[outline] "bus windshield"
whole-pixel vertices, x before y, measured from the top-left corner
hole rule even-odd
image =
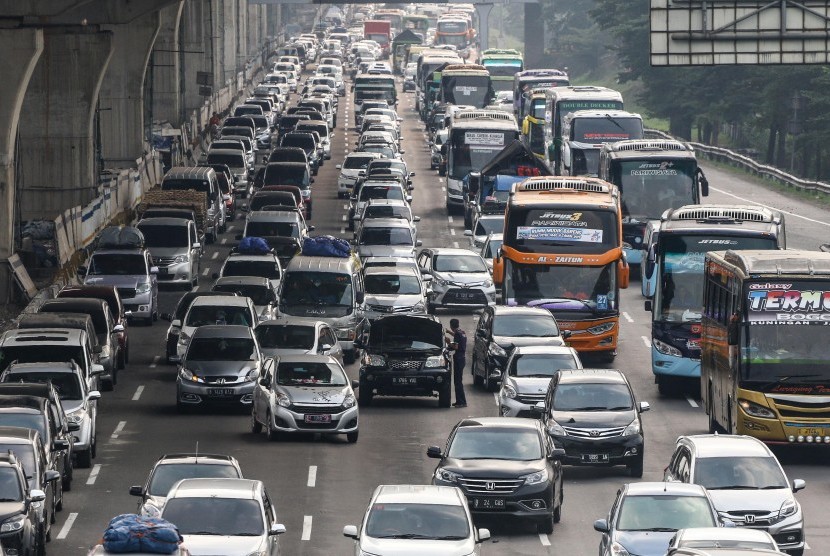
[[[512,77],[517,72],[522,71],[522,60],[516,59],[495,59],[491,60],[484,60],[483,64],[489,72],[491,76]]]
[[[510,208],[507,228],[505,232],[505,244],[516,248],[523,252],[532,253],[601,253],[619,247],[617,212],[611,208],[604,210],[589,209],[589,210],[534,208],[524,208],[520,206],[515,206]]]
[[[460,180],[472,171],[478,171],[517,136],[515,131],[489,130],[454,130],[450,139],[450,154],[448,162],[448,174],[450,178]]]
[[[586,118],[578,117],[573,120],[571,128],[571,140],[584,143],[599,144],[631,139],[641,139],[643,135],[643,128],[642,121],[638,118],[614,118],[608,116],[604,118]]]
[[[489,102],[493,95],[490,79],[489,75],[449,75],[443,73],[441,79],[441,85],[443,92],[443,100],[448,103],[459,105],[470,105],[479,108],[484,108]]]
[[[573,311],[594,313],[617,310],[615,262],[601,267],[579,266],[566,266],[519,263],[505,258],[504,297],[507,306],[535,306],[557,311]]]
[[[693,160],[678,161],[624,161],[619,163],[619,179],[615,180],[620,186],[623,217],[632,220],[641,220],[658,219],[666,210],[697,202],[695,194],[696,190],[695,178],[696,164]]]
[[[600,100],[578,99],[573,99],[569,100],[561,100],[556,103],[556,113],[554,117],[555,135],[561,135],[561,130],[562,120],[568,115],[579,110],[623,110],[623,102],[616,100]]]

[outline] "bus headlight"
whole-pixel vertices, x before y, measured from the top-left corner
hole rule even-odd
[[[743,411],[748,415],[754,417],[770,419],[776,419],[776,414],[768,408],[747,400],[739,400],[739,404]]]
[[[615,324],[614,322],[609,322],[591,327],[586,330],[593,335],[598,335],[606,333],[610,331],[614,328]]]
[[[661,354],[666,355],[677,357],[682,357],[680,350],[666,343],[656,339],[652,339],[652,344],[655,349]]]

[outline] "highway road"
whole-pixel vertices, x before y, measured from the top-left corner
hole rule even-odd
[[[227,412],[178,415],[175,406],[175,367],[163,363],[166,323],[160,321],[151,327],[131,326],[131,361],[126,371],[120,373],[117,391],[105,394],[99,405],[98,456],[92,469],[76,469],[74,487],[67,497],[47,550],[54,555],[82,554],[99,540],[110,517],[136,510],[137,499],[128,494],[129,485],[142,484],[155,460],[166,452],[194,451],[228,453],[239,459],[245,476],[263,480],[288,531],[281,539],[283,553],[290,556],[353,554],[352,541],[342,536],[343,525],[360,523],[372,490],[380,483],[427,483],[435,465],[426,455],[426,446],[443,443],[452,426],[462,417],[497,415],[493,394],[474,389],[467,374],[468,408],[438,409],[436,399],[381,398],[370,408],[361,409],[360,440],[349,445],[344,438],[331,439],[308,437],[272,442],[250,432],[248,414]],[[706,433],[706,417],[695,398],[665,398],[658,395],[650,369],[649,320],[636,282],[623,294],[620,348],[614,367],[625,370],[639,400],[650,402],[652,410],[644,415],[646,452],[644,480],[660,480],[678,435]],[[594,520],[605,516],[619,486],[630,480],[623,468],[566,468],[563,519],[550,536],[514,523],[488,523],[494,537],[481,548],[484,555],[565,554],[575,556],[596,554],[599,536],[591,527]],[[413,207],[422,218],[419,227],[424,246],[467,246],[460,217],[448,217],[444,204],[443,179],[429,169],[429,150],[415,110],[413,93],[402,94],[398,111],[403,118],[405,158],[416,173]],[[759,203],[787,211],[788,246],[814,249],[827,235],[830,219],[825,210],[802,200],[794,200],[715,168],[705,167],[712,189],[708,202]],[[827,449],[812,447],[777,451],[790,478],[805,478],[808,487],[797,495],[804,508],[810,553],[830,554],[830,536],[827,532]],[[344,132],[343,125],[353,121],[351,98],[341,98],[332,159],[322,167],[313,187],[315,233],[345,236],[345,201],[336,198],[337,165],[357,137],[353,131]],[[210,275],[220,267],[242,224],[238,218],[216,244],[206,248],[200,289],[210,289]],[[181,292],[166,291],[161,295],[163,312],[172,310]],[[463,327],[472,338],[477,315],[459,314]],[[357,364],[347,367],[352,378],[357,378]],[[438,312],[445,324],[455,314]]]

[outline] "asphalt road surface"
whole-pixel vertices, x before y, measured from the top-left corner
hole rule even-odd
[[[438,409],[437,399],[379,398],[371,408],[361,409],[360,440],[349,445],[344,438],[330,439],[309,436],[275,442],[249,432],[249,416],[241,412],[177,414],[175,406],[175,368],[163,362],[166,322],[159,322],[151,327],[130,327],[131,365],[119,374],[118,388],[99,401],[98,454],[91,469],[78,469],[47,549],[52,554],[82,554],[100,539],[108,520],[117,514],[136,511],[137,499],[128,494],[129,485],[143,484],[154,461],[163,453],[193,451],[227,453],[239,459],[245,477],[263,480],[288,531],[281,539],[283,555],[353,554],[353,541],[342,536],[343,525],[360,523],[372,490],[381,483],[428,483],[436,463],[425,456],[427,445],[443,444],[452,426],[463,417],[497,415],[494,395],[475,388],[466,374],[467,409]],[[695,398],[659,396],[650,369],[650,325],[636,281],[623,295],[619,354],[613,366],[626,371],[639,400],[651,402],[651,411],[643,416],[646,437],[645,480],[660,480],[677,436],[707,432],[706,416]],[[592,530],[592,521],[605,516],[619,486],[631,480],[623,468],[565,468],[563,517],[552,535],[538,535],[533,528],[513,523],[488,524],[494,536],[482,546],[482,554],[518,555],[544,554],[595,555],[600,535]],[[403,93],[398,107],[403,123],[405,159],[416,174],[413,207],[421,218],[419,235],[425,246],[468,246],[461,217],[447,217],[443,179],[429,169],[429,152],[422,126],[414,109],[414,93]],[[793,200],[727,173],[704,165],[713,191],[707,202],[758,203],[786,211],[789,247],[815,249],[827,235],[830,219],[826,211],[803,200]],[[806,537],[813,554],[830,554],[826,506],[828,449],[812,447],[777,451],[790,478],[805,478],[808,487],[797,495],[806,515]],[[341,98],[332,158],[322,167],[313,187],[315,233],[345,236],[346,201],[336,198],[337,165],[352,147],[357,135],[343,126],[354,121],[350,95]],[[220,267],[243,223],[237,218],[216,244],[206,247],[199,289],[210,289],[212,273]],[[471,338],[477,314],[438,312],[443,322],[456,315]],[[182,292],[165,291],[160,295],[162,311],[171,312]],[[357,379],[357,364],[346,368]]]

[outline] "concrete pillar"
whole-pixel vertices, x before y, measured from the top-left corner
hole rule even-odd
[[[113,56],[104,77],[100,95],[100,110],[101,150],[105,168],[127,168],[135,165],[135,160],[144,154],[147,149],[147,139],[144,124],[144,86],[149,58],[160,27],[159,11],[153,11],[125,25],[104,26],[113,33]]]
[[[479,28],[478,30],[479,52],[489,48],[489,17],[493,4],[476,3],[474,5],[478,15]]]
[[[22,172],[18,180],[20,197],[21,219],[52,218],[67,208],[86,204],[97,195],[98,170],[94,154],[93,125],[101,84],[113,51],[113,37],[111,32],[81,27],[58,27],[44,29],[44,49],[33,74],[21,110],[19,133],[18,155]]]
[[[213,42],[211,38],[209,20],[204,14],[210,7],[210,0],[186,0],[180,24],[179,46],[180,50],[179,61],[181,72],[179,85],[181,93],[181,108],[180,119],[185,122],[192,111],[202,104],[202,100],[197,83],[197,71],[212,72],[212,48]]]
[[[14,229],[16,212],[15,208],[16,198],[15,151],[19,118],[25,95],[35,68],[44,48],[43,35],[42,30],[32,28],[0,30],[0,51],[4,52],[4,56],[0,57],[0,73],[3,77],[0,87],[0,261],[3,261],[14,253]],[[10,268],[5,264],[0,264],[0,303],[8,303],[11,293]]]
[[[527,69],[541,68],[545,67],[544,60],[545,36],[545,30],[544,21],[542,17],[542,9],[540,3],[524,3],[524,62]]]
[[[262,41],[260,17],[263,5],[250,3],[247,3],[247,34],[246,59],[256,55],[260,50]]]
[[[219,13],[219,18],[216,35],[218,38],[221,48],[219,52],[221,61],[221,73],[220,77],[223,85],[230,80],[234,79],[237,71],[237,56],[238,52],[237,48],[238,6],[238,0],[220,0],[221,9]]]
[[[180,88],[182,49],[180,43],[180,24],[186,0],[179,0],[178,2],[160,10],[160,29],[153,48],[151,64],[152,74],[152,86],[151,113],[154,120],[161,121],[169,121],[174,127],[178,127],[181,122],[181,86]]]

